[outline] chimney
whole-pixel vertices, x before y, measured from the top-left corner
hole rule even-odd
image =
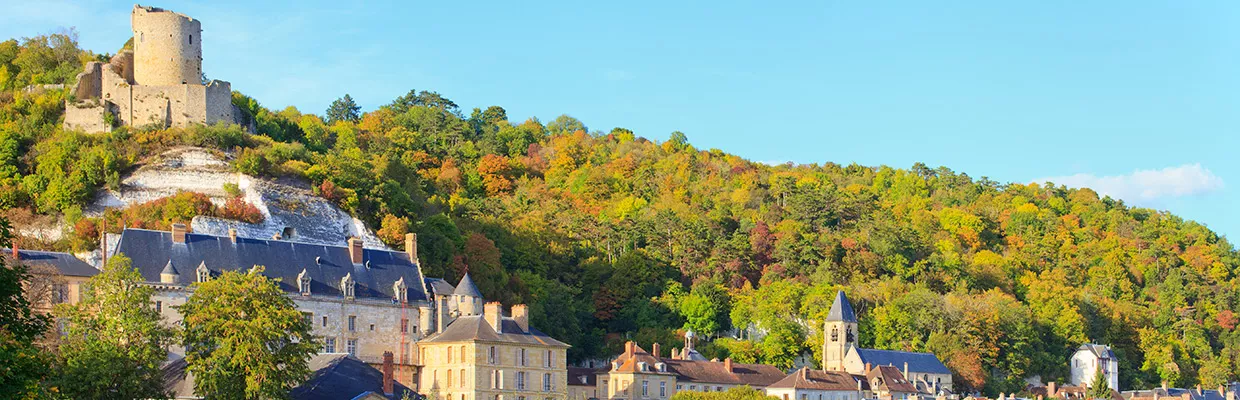
[[[800,377],[805,380],[808,380],[808,368],[807,368],[802,367],[799,371],[800,373]],[[732,359],[729,358],[725,359],[725,368],[727,368],[729,372],[731,372],[730,363],[731,365],[731,360]]]
[[[232,243],[236,243],[237,241],[237,236],[238,234],[236,229],[234,228],[229,228],[228,233],[229,238]]]
[[[350,257],[353,264],[363,264],[363,249],[362,240],[357,237],[350,237],[348,240],[348,245]]]
[[[651,355],[655,357],[657,359],[661,356],[660,351],[660,344],[656,342],[652,344],[652,353]]]
[[[632,341],[627,341],[625,344],[625,348],[624,355],[629,358],[633,357],[635,353],[636,343]]]
[[[489,302],[484,305],[484,317],[487,323],[498,333],[502,333],[502,307],[500,302]]]
[[[1168,384],[1167,381],[1162,381],[1161,383],[1161,387],[1165,392],[1168,388]]]
[[[171,225],[172,235],[172,239],[174,243],[186,243],[187,228],[184,223],[175,223]]]
[[[394,395],[393,372],[393,353],[387,350],[383,355],[383,391],[385,395],[390,396]]]
[[[871,371],[872,367],[872,365],[870,362],[866,362],[864,368],[864,372],[867,376]]]
[[[905,381],[908,381],[909,379],[908,367],[908,363],[904,361],[903,376]]]
[[[724,359],[724,366],[725,370],[729,373],[730,373],[734,372],[733,371],[732,365],[733,367],[732,359],[729,357]],[[806,374],[807,369],[802,369],[803,376],[805,374]]]
[[[405,236],[405,252],[409,257],[410,261],[414,263],[418,263],[417,237],[416,233],[407,233]]]
[[[1201,396],[1203,392],[1201,384],[1197,384],[1196,387],[1196,392],[1198,396]]]
[[[672,359],[679,359],[679,352],[677,348],[672,348],[671,352],[670,354]]]
[[[1057,397],[1057,386],[1056,382],[1052,382],[1054,381],[1048,383],[1047,388],[1047,397],[1049,398],[1053,398]]]
[[[278,232],[272,235],[272,240],[274,240],[278,241],[282,239],[282,237],[281,233]]]
[[[512,317],[520,328],[523,333],[529,333],[528,308],[525,304],[517,304],[512,306],[511,311]]]
[[[1220,397],[1228,397],[1227,394],[1226,389],[1224,385],[1219,385],[1218,390]]]

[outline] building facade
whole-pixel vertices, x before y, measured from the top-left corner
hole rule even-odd
[[[566,360],[568,345],[552,338],[529,326],[528,310],[525,305],[513,305],[510,317],[505,317],[498,302],[485,303],[481,314],[463,314],[454,318],[442,331],[419,342],[418,349],[422,369],[419,382],[419,392],[432,398],[448,400],[564,400],[568,398],[568,377]],[[463,301],[457,306],[467,310],[473,302]],[[458,287],[472,283],[467,274]]]

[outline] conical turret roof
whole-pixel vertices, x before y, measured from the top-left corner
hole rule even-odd
[[[161,272],[161,275],[178,275],[177,271],[174,267],[171,260],[169,260]]]
[[[460,281],[456,286],[454,293],[456,295],[462,295],[475,297],[479,298],[483,297],[467,271]]]
[[[856,323],[857,319],[853,309],[849,301],[842,290],[838,291],[827,317],[825,321],[839,321]]]

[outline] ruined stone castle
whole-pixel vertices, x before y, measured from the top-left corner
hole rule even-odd
[[[64,128],[91,132],[106,132],[117,126],[154,127],[182,127],[192,124],[240,123],[241,113],[231,102],[231,87],[228,82],[216,80],[203,83],[201,21],[178,13],[154,7],[135,5],[131,15],[133,50],[122,50],[107,63],[89,62],[78,76],[66,105]]]

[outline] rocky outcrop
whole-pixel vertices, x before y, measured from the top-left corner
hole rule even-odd
[[[224,190],[224,184],[236,184],[244,199],[258,208],[265,216],[264,223],[254,224],[204,216],[195,217],[191,224],[191,230],[200,233],[223,236],[228,235],[229,229],[236,229],[239,236],[269,239],[278,235],[283,240],[323,244],[342,245],[352,236],[361,237],[368,248],[386,248],[365,224],[321,197],[315,196],[306,183],[270,181],[231,171],[225,157],[201,148],[185,147],[168,151],[146,161],[144,165],[122,179],[120,190],[102,192],[88,211],[92,215],[99,215],[105,207],[124,207],[172,195],[180,191],[190,191],[206,194],[218,206],[222,206],[231,195]]]

